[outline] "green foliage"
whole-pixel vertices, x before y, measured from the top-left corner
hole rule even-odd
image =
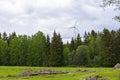
[[[10,64],[13,65],[18,65],[19,63],[19,55],[21,51],[19,51],[20,46],[19,45],[19,41],[18,37],[15,37],[15,38],[11,40],[10,47]]]
[[[2,37],[4,41],[7,41],[8,37],[7,38],[7,34],[8,33],[4,32]]]
[[[67,66],[69,63],[69,57],[68,56],[70,52],[69,47],[65,45],[64,48],[63,52],[65,65]]]
[[[73,52],[71,51],[75,50],[75,43],[73,38],[72,38],[70,46],[70,51]]]
[[[76,51],[75,57],[75,61],[74,61],[76,65],[81,66],[85,66],[89,65],[89,47],[85,45],[82,45],[78,47]]]
[[[78,47],[78,46],[82,45],[82,43],[81,39],[80,34],[78,34],[76,40],[75,38],[74,43],[75,51]]]
[[[0,65],[4,65],[23,66],[113,66],[117,63],[120,63],[120,58],[119,60],[120,54],[120,29],[116,31],[109,31],[108,29],[104,29],[103,32],[97,33],[93,30],[90,32],[85,32],[84,39],[85,40],[81,40],[80,34],[77,35],[77,38],[72,38],[70,43],[68,42],[65,44],[63,44],[62,40],[61,35],[54,32],[53,35],[52,39],[48,36],[50,35],[45,36],[42,32],[39,31],[32,36],[22,35],[16,35],[16,33],[14,32],[8,36],[6,32],[5,32],[1,35],[0,33]]]
[[[68,57],[69,61],[69,66],[75,66],[75,62],[74,64],[75,59],[74,61],[76,52],[74,49],[73,51],[69,53]]]
[[[120,63],[120,53],[119,55],[120,51],[120,28],[116,33],[112,33],[113,39],[112,39],[111,52],[113,53],[112,56],[113,60],[111,61],[114,61],[113,64]]]
[[[10,43],[10,58],[11,56],[10,60],[10,64],[13,65],[24,65],[25,67],[27,60],[28,46],[29,42],[28,44],[28,37],[25,35],[22,36],[22,35],[18,36],[17,38],[17,36],[12,39]]]
[[[104,66],[113,66],[111,64],[112,58],[112,54],[110,48],[111,50],[111,35],[108,29],[105,29],[104,28],[103,33],[101,37],[101,54],[100,52],[101,56],[102,64]]]
[[[101,61],[101,57],[99,56],[94,56],[93,63],[92,65],[98,67],[100,67],[102,62]]]
[[[7,53],[8,49],[8,48],[7,44],[4,40],[0,39],[0,65],[9,65],[9,54]]]
[[[62,40],[60,34],[58,34],[54,31],[53,37],[51,42],[50,49],[50,53],[49,62],[49,66],[63,66],[64,65],[64,61],[63,50],[63,45]]]
[[[50,39],[49,35],[47,35],[46,46],[46,55],[44,57],[44,66],[49,66],[49,62],[50,52]]]
[[[18,37],[20,40],[19,44],[20,48],[19,46],[19,53],[20,51],[19,56],[19,65],[21,65],[22,67],[22,65],[26,66],[27,64],[28,50],[29,42],[29,38],[25,35],[21,36],[18,36]]]
[[[34,35],[32,37],[30,41],[29,48],[28,61],[27,65],[34,66],[41,66],[45,65],[45,61],[44,63],[45,59],[44,61],[44,56],[46,56],[46,38],[43,33],[39,31],[40,32],[38,32]]]

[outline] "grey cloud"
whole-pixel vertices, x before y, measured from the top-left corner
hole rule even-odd
[[[9,33],[10,32],[15,31],[19,34],[26,34],[30,35],[33,34],[39,30],[45,33],[46,34],[50,34],[51,37],[54,30],[55,30],[58,32],[60,32],[63,38],[63,42],[64,41],[70,40],[71,37],[74,37],[74,33],[73,29],[69,29],[69,27],[74,26],[75,21],[79,21],[77,22],[77,26],[79,29],[80,30],[76,32],[79,33],[80,33],[82,37],[85,31],[89,31],[92,29],[96,30],[96,31],[100,30],[101,31],[104,27],[112,29],[117,29],[119,25],[118,25],[119,23],[111,19],[116,15],[116,12],[111,8],[106,9],[105,11],[99,6],[100,2],[99,0],[98,1],[94,0],[72,0],[71,4],[67,6],[63,7],[49,8],[45,7],[33,6],[29,4],[29,5],[25,2],[27,1],[22,0],[23,7],[21,7],[23,12],[17,13],[13,13],[5,10],[0,10],[0,28],[2,32],[5,31]],[[16,3],[16,1],[14,0],[13,1],[11,4],[15,5]],[[12,1],[7,0],[10,2]],[[110,27],[105,27],[108,26]],[[115,26],[117,27],[112,27]]]

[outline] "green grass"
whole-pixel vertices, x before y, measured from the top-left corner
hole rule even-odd
[[[80,80],[80,78],[85,78],[89,76],[93,76],[98,75],[109,79],[110,80],[120,80],[119,78],[120,74],[120,69],[116,70],[114,70],[111,68],[88,68],[72,67],[53,67],[55,68],[49,67],[14,67],[0,66],[0,80]],[[15,76],[25,71],[34,70],[32,71],[42,70],[44,69],[51,69],[64,71],[68,71],[71,72],[67,74],[63,74],[49,75],[41,75],[37,76],[25,77],[17,78],[13,76]],[[92,73],[88,72],[77,72],[75,71],[79,69],[82,70],[94,70],[97,72],[90,72]]]

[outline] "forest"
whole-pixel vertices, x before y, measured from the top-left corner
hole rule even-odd
[[[120,63],[120,29],[116,30],[117,31],[113,30],[104,29],[102,32],[96,32],[93,30],[90,32],[86,32],[85,31],[83,41],[80,35],[79,33],[76,38],[72,38],[70,42],[64,43],[63,42],[60,33],[57,33],[55,30],[53,33],[53,37],[51,38],[50,39],[49,35],[45,35],[44,33],[39,31],[33,35],[32,36],[24,35],[16,35],[16,33],[14,32],[8,35],[6,32],[0,34],[0,65],[3,66],[47,66],[51,67],[68,66],[79,66],[83,67],[87,66],[92,67],[97,67],[101,66],[106,67],[111,67],[115,65],[116,63]]]

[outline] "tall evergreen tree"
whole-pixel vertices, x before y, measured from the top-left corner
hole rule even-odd
[[[120,29],[116,32],[116,35],[114,35],[115,33],[113,33],[114,36],[114,40],[113,38],[114,41],[112,49],[113,49],[113,60],[114,58],[113,62],[114,60],[113,65],[117,64],[115,63],[120,63]]]
[[[5,31],[2,36],[3,40],[7,42],[8,36],[7,38],[7,33]]]
[[[2,37],[0,32],[0,34],[0,40]]]
[[[45,60],[45,64],[43,65],[48,66],[49,66],[49,62],[48,59],[49,61],[50,51],[50,38],[48,34],[47,36],[46,40],[47,38],[46,43],[46,54],[44,60]]]
[[[89,34],[86,33],[88,32],[85,32],[84,37],[84,44],[87,45],[89,44]]]
[[[97,38],[97,34],[93,29],[91,32],[91,35],[95,38]]]
[[[82,45],[82,43],[81,39],[80,34],[77,35],[76,44],[76,48],[77,50],[78,46]]]
[[[11,35],[10,33],[9,36],[7,40],[8,45],[9,47],[11,41],[15,36],[16,38],[16,33],[14,31]]]
[[[108,29],[104,29],[103,32],[102,36],[101,37],[101,51],[102,65],[105,66],[111,66],[111,61],[112,57],[111,54],[113,53],[110,52],[111,50],[110,51],[111,47],[111,35]]]
[[[70,46],[70,51],[73,52],[71,51],[75,50],[75,43],[73,38],[72,38]]]
[[[57,34],[54,30],[53,36],[50,47],[50,53],[49,62],[49,66],[63,66],[64,64],[64,60],[63,57],[64,59],[63,54],[63,45],[62,40],[60,34]]]

